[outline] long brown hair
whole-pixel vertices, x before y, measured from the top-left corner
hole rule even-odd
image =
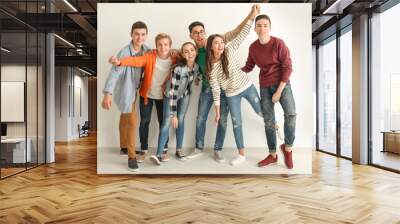
[[[169,73],[169,78],[167,79],[171,79],[172,75],[173,72],[176,67],[183,67],[187,65],[187,61],[182,55],[184,46],[188,45],[192,45],[196,51],[196,55],[195,62],[196,63],[198,55],[198,50],[195,44],[191,42],[184,42],[186,43],[182,44],[179,54],[177,58],[177,60],[175,64],[171,66]]]
[[[210,36],[207,41],[206,52],[206,71],[207,77],[209,77],[213,68],[213,64],[212,60],[214,57],[212,49],[212,44],[213,40],[217,37],[219,37],[223,40],[224,40],[223,36],[222,36],[218,34],[214,34]],[[228,68],[229,62],[226,53],[225,48],[220,58],[223,70],[224,73],[226,78],[229,78],[229,72]]]
[[[198,53],[198,52],[197,48],[195,44],[191,42],[186,42],[182,44],[179,54],[179,58],[178,56],[176,64],[174,67],[179,66],[185,66],[187,65],[187,61],[186,60],[183,56],[183,48],[187,45],[192,45],[194,48],[196,52],[196,55],[195,62],[197,61]]]

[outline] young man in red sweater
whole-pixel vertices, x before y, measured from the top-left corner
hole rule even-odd
[[[265,129],[269,151],[269,155],[257,164],[260,168],[277,162],[278,158],[276,151],[277,146],[276,133],[276,125],[274,107],[275,103],[280,102],[284,112],[284,144],[279,146],[284,156],[286,166],[290,169],[293,169],[292,152],[292,147],[295,137],[296,116],[295,103],[290,84],[289,79],[292,72],[292,64],[289,50],[283,40],[270,35],[271,25],[271,19],[266,15],[258,15],[255,20],[255,31],[259,38],[250,45],[248,58],[246,64],[242,69],[246,73],[251,72],[256,64],[260,69],[259,77],[261,101],[265,125]]]

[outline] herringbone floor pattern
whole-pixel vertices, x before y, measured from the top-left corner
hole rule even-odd
[[[79,141],[61,144],[57,144],[56,153],[57,163],[40,167],[7,179],[0,181],[0,223],[131,223],[295,223],[366,223],[377,224],[400,223],[400,175],[367,166],[353,165],[351,162],[318,152],[313,152],[313,175],[273,176],[275,175],[255,176],[131,176],[100,176],[96,174],[96,138],[90,137]]]

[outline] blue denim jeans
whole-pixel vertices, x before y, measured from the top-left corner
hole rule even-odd
[[[163,113],[164,115],[162,125],[159,134],[157,151],[157,155],[160,156],[162,155],[163,149],[165,145],[168,140],[169,134],[169,130],[171,121],[169,99],[168,97],[164,97],[163,104]],[[177,109],[178,127],[176,130],[176,149],[182,149],[183,140],[184,132],[184,121],[185,115],[187,111],[189,103],[190,95],[186,95],[178,100],[177,103]]]
[[[198,107],[198,113],[196,121],[196,141],[195,139],[196,148],[202,150],[204,149],[204,140],[206,125],[207,118],[210,110],[213,104],[213,99],[212,92],[210,87],[201,90]],[[215,142],[214,146],[214,150],[222,150],[226,133],[227,122],[227,118],[229,111],[229,109],[227,105],[225,93],[221,91],[220,112],[220,119],[218,124]]]
[[[265,126],[265,130],[269,151],[272,153],[276,152],[277,145],[276,134],[276,127],[275,129],[276,122],[275,117],[274,104],[272,101],[272,96],[276,91],[279,85],[277,85],[266,88],[261,88],[260,92],[261,94],[261,100],[264,119]],[[284,112],[284,142],[287,147],[292,147],[295,138],[296,116],[296,112],[295,103],[290,83],[288,83],[282,92],[281,97],[279,101],[281,105]]]
[[[260,98],[256,89],[254,85],[251,85],[251,86],[241,93],[237,95],[229,97],[227,97],[227,101],[231,115],[235,140],[238,149],[240,149],[244,148],[244,144],[242,127],[241,108],[241,102],[242,98],[245,98],[250,104],[254,110],[258,115],[262,117],[263,116],[260,102]]]
[[[139,134],[141,145],[141,150],[147,150],[148,148],[148,144],[149,126],[151,119],[153,106],[154,104],[156,108],[158,121],[160,129],[161,130],[162,121],[163,117],[163,100],[157,100],[149,98],[148,99],[148,103],[144,105],[144,98],[140,96],[140,117]],[[165,148],[168,148],[168,139],[165,145]]]

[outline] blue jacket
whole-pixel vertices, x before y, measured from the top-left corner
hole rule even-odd
[[[136,92],[140,84],[140,80],[143,72],[143,68],[139,67],[134,67],[112,66],[105,84],[103,91],[103,93],[112,93],[114,101],[121,113],[130,113],[132,110],[132,105],[134,101],[136,96]],[[133,49],[133,44],[131,43],[121,49],[117,56],[120,59],[129,56],[140,56],[152,49],[143,44],[140,51],[135,53]]]

